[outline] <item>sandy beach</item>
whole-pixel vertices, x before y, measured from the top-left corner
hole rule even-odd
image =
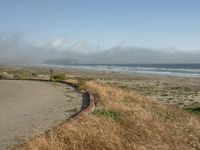
[[[171,105],[175,105],[183,108],[198,107],[200,106],[200,78],[190,77],[179,77],[175,76],[157,75],[150,74],[132,73],[125,73],[104,71],[100,71],[77,69],[53,68],[56,73],[64,73],[67,78],[79,78],[87,80],[97,80],[101,82],[105,82],[125,89],[127,90],[131,90],[139,92],[141,94]],[[13,78],[14,75],[21,78],[35,78],[32,74],[35,73],[37,74],[36,78],[39,78],[49,79],[49,68],[24,66],[25,67],[19,66],[1,66],[1,72],[6,74],[9,78]]]
[[[53,68],[56,73],[64,73],[67,78],[79,78],[87,80],[97,80],[101,82],[105,82],[125,89],[127,90],[131,90],[139,92],[141,94],[171,105],[175,105],[183,108],[198,107],[200,106],[200,78],[190,77],[179,77],[175,76],[157,75],[150,74],[132,73],[125,73],[104,71],[100,71],[77,69]],[[13,73],[15,73],[15,76],[23,78],[34,78],[32,74],[35,73],[37,74],[36,78],[40,78],[49,79],[49,68],[24,66],[1,66],[1,72],[5,72],[7,77],[13,78]]]
[[[76,92],[75,92],[73,88],[66,85],[57,84],[53,83],[49,83],[34,81],[18,81],[0,80],[0,149],[4,149],[8,146],[15,144],[23,139],[27,139],[45,131],[56,125],[60,123],[74,113],[76,113],[70,110],[77,109],[77,110],[81,108],[82,100],[82,95]]]
[[[124,146],[129,145],[127,149],[135,149],[135,142],[139,148],[143,148],[145,144],[150,149],[157,149],[164,145],[166,146],[160,148],[171,149],[172,147],[175,149],[199,149],[200,146],[198,141],[199,137],[200,83],[200,78],[152,75],[133,73],[126,73],[103,71],[80,70],[74,69],[52,68],[42,68],[22,66],[2,66],[0,69],[0,79],[18,79],[16,80],[0,80],[0,95],[5,99],[0,101],[0,125],[3,125],[0,135],[4,135],[0,142],[8,140],[10,145],[18,142],[15,137],[19,137],[23,133],[27,137],[34,135],[32,131],[37,130],[44,131],[54,126],[52,130],[30,140],[17,147],[12,148],[15,150],[40,149],[100,149],[104,146],[114,145],[111,149],[116,146],[116,149],[124,149]],[[75,83],[79,85],[78,89],[83,91],[87,90],[92,92],[94,96],[96,104],[94,112],[88,115],[82,115],[69,121],[59,126],[59,118],[61,122],[69,115],[72,114],[72,110],[78,110],[73,106],[80,107],[81,95],[77,95],[72,88],[63,86],[58,83],[59,79],[73,84]],[[28,81],[21,81],[25,79],[50,79],[50,69],[53,69],[53,73],[55,77],[52,83]],[[121,145],[115,145],[121,142]],[[83,143],[91,143],[86,145]]]
[[[65,73],[68,78],[81,78],[87,80],[98,80],[96,81],[107,83],[112,85],[117,86],[126,90],[139,92],[142,95],[150,97],[163,103],[177,106],[183,108],[188,108],[199,107],[200,105],[200,78],[190,77],[171,76],[163,75],[144,74],[140,73],[126,73],[106,71],[95,71],[79,69],[61,69],[55,68],[55,72],[61,73]],[[48,75],[48,70],[46,67],[46,72]]]

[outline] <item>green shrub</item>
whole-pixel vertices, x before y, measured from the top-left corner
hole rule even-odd
[[[53,79],[57,81],[60,81],[65,80],[65,74],[55,74],[57,75],[53,75]]]
[[[194,106],[196,107],[191,107],[185,109],[188,111],[194,113],[200,114],[200,106]]]
[[[37,73],[32,73],[32,76],[35,77],[37,76]]]

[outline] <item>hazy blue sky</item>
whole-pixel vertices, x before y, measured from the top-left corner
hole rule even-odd
[[[183,50],[200,50],[200,0],[0,0],[0,32],[21,32],[28,42],[33,42],[38,44],[42,44],[56,39],[54,45],[63,43],[69,45],[78,41],[86,41],[93,45],[99,46],[102,48],[108,48],[122,43],[128,46],[137,46],[159,48],[171,47]]]

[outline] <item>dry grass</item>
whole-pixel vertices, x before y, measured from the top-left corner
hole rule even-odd
[[[13,148],[17,150],[69,150],[73,149],[76,150],[96,150],[100,149],[117,150],[123,149],[140,150],[150,149],[161,150],[175,150],[173,149],[181,150],[200,149],[200,122],[198,118],[176,107],[164,105],[140,95],[138,93],[125,91],[121,89],[101,83],[101,82],[90,81],[88,82],[81,83],[83,88],[89,89],[94,95],[97,102],[97,113],[93,113],[88,115],[82,115],[75,118],[54,128],[45,134],[26,142],[20,146]],[[116,120],[112,116],[117,117]]]

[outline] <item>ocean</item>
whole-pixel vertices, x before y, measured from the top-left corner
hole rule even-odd
[[[109,65],[111,64],[105,65],[62,65],[55,65],[43,64],[43,66],[60,68],[71,69],[84,70],[99,71],[104,72],[102,71],[108,72],[112,72],[131,73],[137,73],[148,74],[161,75],[172,76],[191,77],[200,77],[200,64],[127,64]]]

